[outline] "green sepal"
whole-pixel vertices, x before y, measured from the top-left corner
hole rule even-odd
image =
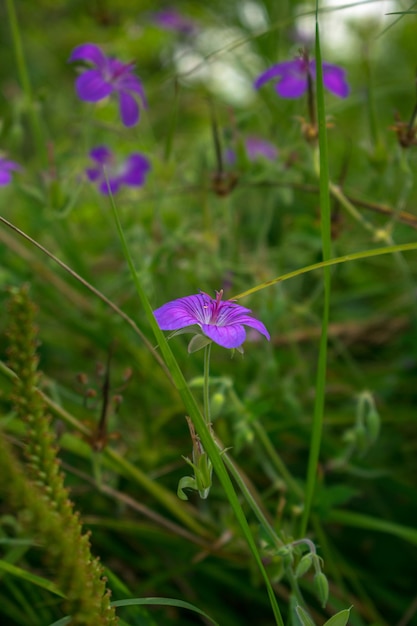
[[[299,605],[297,605],[295,611],[296,609],[297,616],[301,625],[302,626],[315,626],[314,622],[312,620],[306,611]]]
[[[197,487],[195,479],[191,477],[187,476],[181,478],[178,484],[177,493],[178,496],[181,500],[186,501],[188,500],[188,496],[185,494],[184,489],[190,489],[197,490]]]
[[[195,352],[200,350],[205,347],[210,343],[211,343],[211,339],[210,339],[204,335],[200,334],[197,334],[193,336],[188,345],[188,353],[191,354]]]
[[[347,609],[345,609],[332,616],[329,620],[327,620],[323,626],[345,626],[348,622],[350,614],[351,608]]]
[[[301,578],[310,568],[313,562],[313,555],[309,552],[302,557],[298,563],[296,568],[295,573],[296,578]]]

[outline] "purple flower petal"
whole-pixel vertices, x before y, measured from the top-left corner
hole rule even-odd
[[[143,107],[145,108],[147,107],[147,103],[143,87],[141,81],[135,76],[131,75],[127,75],[123,80],[122,85],[124,91],[131,91],[135,93],[140,97]]]
[[[123,174],[120,178],[126,184],[132,186],[140,186],[144,183],[146,175],[150,169],[150,164],[147,158],[138,153],[130,155],[125,164],[125,170]]]
[[[195,23],[191,19],[181,15],[175,8],[167,8],[154,14],[154,20],[157,25],[167,30],[171,30],[186,34],[192,34],[197,28]]]
[[[135,125],[139,119],[139,107],[135,99],[129,93],[125,92],[120,92],[119,97],[120,108],[121,118],[124,125],[128,127]]]
[[[110,149],[106,146],[99,146],[92,149],[90,153],[90,158],[95,162],[95,166],[86,169],[87,178],[92,182],[97,184],[100,192],[107,195],[110,187],[110,191],[114,194],[119,190],[122,185],[138,187],[143,185],[145,181],[146,175],[150,168],[150,164],[147,158],[143,155],[139,153],[135,153],[129,156],[124,163],[117,163]]]
[[[121,117],[124,125],[128,127],[133,126],[139,119],[139,107],[137,101],[138,97],[145,108],[146,102],[144,91],[140,80],[133,74],[134,64],[125,64],[117,59],[105,57],[99,47],[93,44],[85,44],[75,48],[70,57],[70,61],[79,60],[86,61],[96,66],[92,69],[88,69],[79,76],[76,81],[76,89],[78,97],[83,101],[96,102],[114,93],[118,94],[119,100]]]
[[[278,83],[274,86],[279,96],[286,98],[297,98],[304,94],[308,86],[308,73],[311,72],[312,79],[315,79],[315,60],[308,61],[307,56],[305,55],[300,58],[285,62],[280,63],[273,66],[261,74],[254,82],[254,87],[258,88],[268,81],[276,78]],[[340,97],[346,97],[349,92],[349,87],[346,81],[345,74],[345,70],[335,65],[327,63],[323,63],[323,78],[324,86],[331,92]]]
[[[251,161],[256,161],[259,157],[263,157],[270,160],[276,160],[278,153],[277,147],[270,142],[259,137],[253,136],[249,136],[246,140],[245,144],[248,157]]]
[[[105,177],[104,180],[100,183],[99,188],[100,192],[105,195],[109,195],[109,187],[112,194],[113,195],[117,193],[119,189],[121,184],[119,180],[116,178],[112,179],[108,178],[108,181]]]
[[[96,102],[108,96],[112,93],[113,89],[112,85],[104,81],[101,73],[97,70],[87,70],[76,79],[76,89],[78,97],[83,101]]]
[[[220,327],[213,325],[202,325],[202,332],[220,346],[230,349],[239,347],[246,339],[246,332],[243,326],[239,324],[234,324],[236,325]]]
[[[331,92],[337,96],[344,98],[348,96],[349,92],[349,86],[346,80],[346,74],[345,70],[335,65],[323,63],[323,82],[325,87]]]
[[[78,60],[92,63],[93,64],[100,68],[104,67],[106,63],[106,57],[98,46],[94,44],[87,43],[79,46],[74,49],[70,55],[69,62]]]
[[[304,94],[307,89],[308,82],[306,76],[294,75],[289,74],[284,76],[280,82],[275,85],[275,89],[280,96],[286,98],[297,98]]]
[[[13,161],[0,157],[0,186],[4,186],[10,183],[12,179],[12,172],[22,170],[21,166],[17,163]]]
[[[222,301],[222,291],[217,293],[215,300],[203,293],[182,298],[170,302],[155,310],[154,314],[159,326],[163,330],[177,330],[197,324],[202,330],[205,335],[220,345],[227,348],[237,348],[244,342],[246,335],[244,325],[254,328],[269,340],[270,336],[263,323],[250,316],[251,310],[230,301]]]
[[[262,85],[272,79],[277,78],[282,76],[295,67],[295,62],[300,60],[295,58],[295,60],[282,62],[274,65],[270,68],[264,72],[255,80],[254,85],[256,89],[260,88]]]
[[[101,179],[103,173],[102,171],[102,167],[101,169],[95,168],[97,169],[91,168],[87,168],[86,170],[86,174],[88,178],[91,182],[95,182],[99,179]]]
[[[89,154],[92,159],[103,165],[110,163],[112,159],[112,153],[108,147],[104,146],[97,146],[91,150]]]
[[[154,314],[159,326],[163,330],[177,330],[192,325],[198,324],[197,314],[203,314],[202,305],[203,305],[199,295],[185,297],[172,301],[155,310]]]

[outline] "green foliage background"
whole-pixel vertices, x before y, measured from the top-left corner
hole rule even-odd
[[[297,14],[315,9],[311,2],[175,2],[177,9],[199,22],[202,32],[193,43],[155,27],[151,15],[162,3],[123,0],[102,2],[20,0],[15,4],[31,92],[25,91],[17,65],[7,3],[0,4],[0,148],[24,167],[9,187],[0,188],[0,214],[53,253],[130,316],[154,347],[154,339],[139,303],[113,223],[109,200],[83,179],[90,148],[105,143],[123,156],[138,150],[151,159],[152,171],[143,190],[124,189],[115,198],[137,273],[153,307],[201,289],[210,294],[224,286],[228,298],[272,278],[321,260],[320,207],[312,147],[303,140],[297,116],[306,116],[305,101],[278,99],[271,84],[241,102],[222,87],[233,69],[247,87],[268,65],[293,57],[301,43],[294,35]],[[182,402],[155,356],[118,314],[28,242],[0,224],[1,427],[18,455],[27,434],[11,403],[11,383],[6,371],[9,288],[29,283],[31,299],[36,303],[42,390],[53,403],[49,409],[72,502],[105,569],[112,598],[163,596],[190,601],[223,625],[271,624],[272,614],[261,579],[217,479],[206,502],[192,495],[186,504],[175,497],[191,446]],[[312,577],[302,578],[302,590],[318,625],[337,610],[353,605],[350,624],[407,625],[416,620],[415,591],[417,553],[416,356],[416,252],[408,252],[341,264],[333,268],[324,434],[309,534],[317,544],[330,584],[330,602],[323,612],[313,593]],[[270,330],[271,342],[246,342],[244,359],[214,346],[211,367],[213,401],[218,405],[213,428],[253,488],[275,528],[288,542],[298,537],[311,432],[323,294],[323,272],[315,271],[263,290],[243,301]],[[407,122],[415,105],[415,14],[391,18],[389,30],[366,19],[356,25],[355,48],[347,51],[326,43],[326,28],[322,28],[323,59],[346,67],[352,94],[344,101],[327,94],[330,177],[357,209],[356,219],[333,194],[331,208],[334,219],[333,257],[391,244],[416,242],[417,192],[414,185],[417,148],[400,149],[393,129],[396,111]],[[77,65],[67,63],[72,48],[91,41],[124,61],[134,60],[150,106],[133,129],[122,128],[114,101],[95,106],[78,101],[73,88]],[[3,624],[45,626],[65,615],[60,597],[0,568],[0,616]],[[0,559],[52,581],[57,577],[44,563],[35,537],[26,534],[14,512],[0,499]],[[236,166],[226,171],[238,182],[223,198],[212,190],[216,163],[213,139],[213,110],[223,148],[257,133],[278,145],[277,162],[249,162],[240,144]],[[103,371],[112,345],[111,390],[124,398],[118,410],[109,410],[109,438],[102,453],[93,453],[91,439],[101,411]],[[177,607],[129,608],[117,613],[130,624],[200,624],[202,618]],[[264,546],[256,519],[243,504],[287,624],[290,619],[288,582],[282,578],[283,561]],[[361,450],[354,432],[359,393],[370,391],[382,423],[377,441]],[[200,403],[203,354],[187,355],[187,337],[179,336],[170,345]],[[265,27],[252,28],[241,12],[251,4],[263,12]],[[182,58],[192,53],[203,71],[178,72]],[[350,8],[336,11],[347,24]],[[84,399],[90,387],[97,396]]]

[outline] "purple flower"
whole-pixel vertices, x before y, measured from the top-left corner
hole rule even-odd
[[[254,161],[260,158],[265,158],[272,161],[276,159],[278,155],[278,151],[275,145],[268,141],[256,136],[250,136],[246,138],[245,145],[249,160]]]
[[[0,186],[4,186],[10,183],[12,178],[12,172],[20,170],[22,168],[15,162],[7,159],[0,156]]]
[[[134,187],[139,187],[144,184],[146,175],[150,168],[150,164],[146,157],[139,153],[133,153],[123,162],[118,164],[109,148],[103,146],[99,146],[90,151],[90,157],[95,163],[94,167],[88,168],[86,171],[87,176],[90,181],[97,183],[99,191],[103,194],[109,194],[109,186],[112,194],[116,193],[122,185],[126,185]]]
[[[243,307],[232,301],[222,301],[223,291],[216,292],[216,300],[202,292],[200,294],[183,297],[170,302],[155,310],[154,314],[159,326],[163,330],[178,330],[197,324],[208,338],[225,348],[239,348],[246,338],[245,325],[255,329],[262,334],[269,340],[270,336],[264,324],[249,315],[250,309]]]
[[[147,107],[143,88],[140,79],[133,74],[134,64],[124,64],[117,59],[106,57],[99,47],[93,44],[88,43],[76,47],[71,54],[69,61],[84,61],[93,65],[95,69],[86,69],[76,80],[76,89],[78,97],[83,101],[94,102],[100,101],[113,93],[118,94],[121,118],[124,125],[128,127],[135,125],[139,119],[139,108],[137,99],[139,99],[143,107]]]
[[[187,17],[182,15],[174,8],[166,8],[154,14],[153,18],[155,23],[160,27],[166,30],[176,31],[187,36],[193,34],[197,31],[197,27],[194,21]]]
[[[279,96],[286,98],[297,98],[301,96],[306,92],[308,85],[308,73],[314,80],[316,76],[316,65],[314,60],[309,60],[303,56],[290,61],[287,61],[274,65],[263,73],[255,80],[254,85],[256,89],[260,88],[266,82],[273,79],[278,79],[275,88]],[[344,69],[332,64],[326,63],[322,63],[324,85],[330,92],[342,98],[346,98],[349,92],[349,87],[346,81]]]
[[[266,140],[254,135],[247,137],[244,142],[246,153],[249,160],[253,162],[263,158],[273,161],[278,157],[278,150],[274,144]],[[225,158],[228,164],[234,165],[236,161],[236,151],[232,148],[227,148],[225,151]]]

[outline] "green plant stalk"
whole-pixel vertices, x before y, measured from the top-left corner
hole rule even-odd
[[[226,452],[222,456],[224,461],[240,490],[259,522],[261,526],[269,538],[272,544],[278,548],[284,544],[273,528],[245,482],[230,456]]]
[[[302,498],[303,496],[303,491],[288,470],[272,444],[263,426],[257,421],[253,421],[252,427],[256,433],[257,438],[268,455],[271,461],[291,492],[297,497]]]
[[[313,424],[307,472],[305,499],[301,521],[300,536],[305,536],[307,528],[316,486],[317,467],[319,459],[323,425],[323,419],[325,400],[325,393],[327,362],[327,345],[331,284],[330,267],[325,267],[323,271],[324,287],[324,296],[322,325],[316,381],[316,389]],[[323,78],[318,17],[318,0],[316,0],[316,44],[315,48],[317,80],[317,87],[316,91],[320,160],[320,196],[322,247],[323,260],[328,261],[331,256],[331,215],[329,185],[329,176],[327,146],[327,136],[325,112]]]
[[[185,506],[179,507],[177,499],[166,488],[152,480],[147,475],[112,448],[106,447],[101,454],[111,461],[115,469],[122,475],[130,478],[148,492],[178,519],[190,529],[202,537],[211,537],[210,533]],[[92,437],[92,431],[84,424],[63,408],[57,404],[42,391],[37,389],[40,396],[50,412],[79,432],[83,434],[87,441]],[[16,374],[2,362],[0,360],[0,373],[12,382],[17,378]]]
[[[18,21],[14,3],[14,0],[6,0],[10,27],[16,60],[18,75],[29,106],[29,115],[34,141],[37,147],[38,154],[42,156],[43,162],[47,162],[46,146],[43,140],[43,136],[41,124],[36,109],[34,101],[22,43]]]
[[[377,248],[373,249],[332,258],[326,261],[322,261],[287,273],[262,283],[253,287],[230,298],[234,300],[238,300],[277,284],[309,272],[330,267],[347,262],[359,260],[389,254],[417,250],[417,242],[411,243],[393,245],[382,248]]]
[[[116,623],[115,613],[110,609],[109,594],[103,576],[103,570],[97,559],[92,558],[88,534],[83,533],[78,516],[74,511],[58,460],[55,438],[50,422],[50,417],[37,388],[41,379],[37,367],[37,330],[34,323],[35,309],[26,286],[19,289],[13,289],[9,304],[9,324],[8,329],[9,345],[8,354],[12,368],[16,372],[10,397],[16,416],[27,425],[25,448],[27,483],[25,490],[36,489],[37,494],[44,502],[51,524],[51,534],[60,526],[50,549],[48,542],[50,538],[48,532],[40,532],[46,544],[45,551],[52,560],[52,552],[56,549],[56,575],[67,598],[66,605],[73,615],[73,623],[82,626],[87,620],[86,616],[103,625]],[[11,467],[5,474],[16,477],[16,485],[22,485],[17,473]],[[36,509],[33,501],[28,510],[36,520]],[[15,502],[11,510],[21,511],[21,502]],[[4,486],[4,493],[8,494],[11,487]]]
[[[417,529],[367,515],[350,511],[338,509],[334,509],[329,514],[328,522],[333,522],[340,523],[344,525],[378,532],[383,532],[402,539],[413,545],[417,545]]]
[[[259,284],[232,297],[229,299],[238,300],[260,291],[264,289],[307,273],[347,262],[351,262],[388,254],[393,254],[410,251],[417,250],[417,242],[403,244],[391,245],[381,248],[377,248],[349,254],[312,264],[287,273]],[[152,350],[152,346],[137,326],[133,320],[102,293],[39,243],[20,229],[0,215],[0,222],[26,240],[50,258],[66,272],[102,301],[127,323],[142,340],[151,351],[155,358],[164,369],[165,373],[169,375],[169,371],[163,361],[156,352]],[[53,274],[48,272],[48,278],[52,278]],[[63,294],[68,296],[67,291]]]
[[[148,299],[140,281],[130,254],[114,200],[110,193],[110,202],[121,245],[133,279],[136,290],[146,316],[160,348],[163,356],[169,368],[175,385],[181,397],[188,414],[192,420],[202,443],[210,459],[240,526],[249,547],[264,579],[276,623],[280,626],[284,626],[284,624],[274,592],[241,506],[216,444],[213,440],[211,433],[187,384],[180,368],[163,333],[159,328]]]
[[[88,535],[79,535],[80,523],[76,516],[64,519],[46,500],[42,489],[27,479],[21,465],[15,458],[3,432],[0,432],[0,491],[2,500],[7,503],[10,509],[22,516],[22,522],[44,540],[44,551],[49,560],[49,567],[53,566],[56,576],[56,584],[52,588],[55,594],[60,589],[60,595],[65,594],[67,610],[72,613],[74,626],[84,626],[87,622],[102,626],[117,623],[114,611],[103,606],[103,599],[107,599],[107,606],[110,607],[109,598],[102,575],[102,568],[97,559],[93,558],[90,552]]]
[[[164,157],[166,162],[169,162],[172,152],[172,148],[178,121],[179,103],[179,98],[180,86],[179,82],[175,78],[174,85],[174,95],[173,102],[171,106],[171,120],[168,131],[166,139]]]
[[[210,396],[209,392],[210,374],[210,359],[212,342],[204,347],[204,394],[204,415],[207,426],[211,429],[211,419]]]

